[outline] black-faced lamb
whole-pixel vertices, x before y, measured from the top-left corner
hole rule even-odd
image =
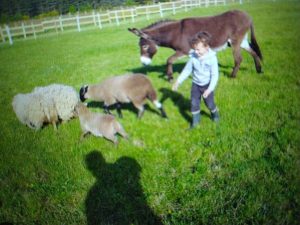
[[[81,141],[85,136],[86,134],[90,133],[94,135],[94,136],[103,137],[111,141],[115,144],[119,143],[118,142],[116,134],[118,133],[122,136],[127,139],[127,135],[121,124],[116,120],[114,116],[110,115],[97,113],[89,111],[87,107],[82,103],[79,103],[76,107],[76,111],[80,121],[80,124],[82,132],[80,139]]]
[[[144,105],[147,98],[160,110],[162,117],[167,118],[166,114],[161,103],[157,99],[157,95],[155,90],[150,80],[143,74],[127,74],[125,75],[111,77],[106,79],[100,83],[95,85],[86,85],[81,88],[79,93],[81,101],[83,102],[87,99],[100,102],[104,102],[104,109],[106,113],[110,113],[108,107],[111,105],[116,104],[117,110],[119,117],[122,117],[121,107],[121,103],[127,103],[132,102],[134,106],[138,109],[138,118],[141,118],[144,112]]]
[[[20,122],[24,124],[33,129],[37,130],[41,128],[44,124],[49,123],[53,124],[55,130],[57,122],[62,121],[66,121],[70,119],[75,116],[75,107],[79,101],[79,96],[75,89],[69,86],[58,84],[53,84],[48,86],[35,88],[31,93],[21,94],[17,94],[13,99],[12,105],[15,113]]]

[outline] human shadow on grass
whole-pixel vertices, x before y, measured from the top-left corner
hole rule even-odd
[[[107,163],[102,155],[99,151],[95,150],[86,155],[85,160],[86,166],[96,179],[95,183],[88,192],[85,202],[87,221],[88,225],[105,225],[109,224],[120,225],[127,225],[134,224],[138,225],[149,224],[158,225],[162,224],[160,218],[153,213],[152,209],[147,204],[140,182],[141,167],[135,159],[123,156],[114,163]]]
[[[178,92],[172,90],[167,88],[162,88],[158,90],[162,93],[162,97],[160,101],[162,103],[169,98],[173,101],[174,105],[176,105],[178,108],[180,113],[187,122],[191,123],[192,121],[192,117],[190,111],[190,99],[185,98],[183,95]],[[201,110],[200,114],[209,117],[211,116],[205,111]]]

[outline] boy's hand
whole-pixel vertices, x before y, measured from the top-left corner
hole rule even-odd
[[[172,90],[175,91],[177,91],[179,85],[178,81],[175,81],[172,86]]]
[[[206,89],[203,94],[203,98],[206,98],[210,95],[211,91],[207,89]]]

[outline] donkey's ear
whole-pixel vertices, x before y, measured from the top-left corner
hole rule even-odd
[[[146,39],[151,40],[151,37],[145,33],[140,30],[136,28],[128,28],[129,31],[133,33],[139,37]]]
[[[140,30],[139,30],[135,28],[128,28],[128,32],[129,31],[140,37],[141,35],[141,34]]]

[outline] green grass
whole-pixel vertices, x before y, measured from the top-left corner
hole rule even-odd
[[[123,110],[124,118],[119,120],[131,137],[128,141],[119,138],[119,147],[104,139],[89,136],[83,142],[79,142],[80,130],[79,121],[75,119],[59,126],[56,133],[50,125],[37,132],[26,127],[18,121],[12,109],[11,103],[14,94],[30,92],[34,87],[57,83],[71,85],[78,90],[83,84],[96,83],[108,76],[135,71],[141,71],[137,38],[127,31],[127,27],[145,27],[150,21],[92,30],[41,37],[36,40],[16,41],[12,47],[7,44],[0,45],[0,103],[0,222],[10,222],[16,224],[85,224],[94,217],[103,223],[111,221],[115,224],[150,224],[157,220],[167,224],[299,224],[300,216],[299,148],[300,144],[300,80],[299,76],[300,32],[300,2],[272,2],[197,9],[184,13],[176,14],[173,18],[215,14],[233,8],[245,10],[253,17],[257,39],[264,56],[263,75],[256,74],[252,58],[244,52],[241,68],[236,79],[229,78],[233,61],[230,48],[218,54],[221,74],[216,92],[216,102],[220,110],[221,122],[217,125],[210,121],[206,107],[201,105],[204,112],[200,127],[189,132],[185,130],[189,125],[189,104],[190,80],[186,81],[176,93],[170,91],[170,85],[164,77],[166,59],[173,51],[160,47],[151,67],[145,70],[157,89],[160,98],[165,98],[163,103],[170,120],[165,120],[160,117],[150,103],[141,121],[137,120],[135,111],[130,108]],[[177,77],[186,59],[175,62],[175,77]],[[102,112],[98,107],[90,110]]]

